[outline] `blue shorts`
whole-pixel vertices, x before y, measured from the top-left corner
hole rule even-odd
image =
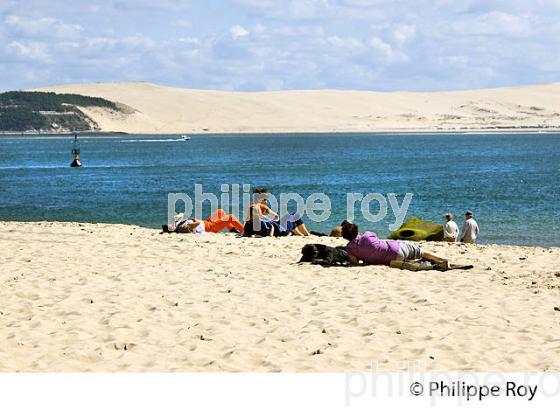
[[[279,222],[280,236],[288,235],[291,232],[298,226],[302,225],[303,222],[294,211],[284,216]]]

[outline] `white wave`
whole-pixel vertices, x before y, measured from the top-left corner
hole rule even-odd
[[[119,142],[126,143],[142,143],[149,142],[147,143],[162,142],[172,142],[185,141],[181,138],[168,138],[164,139],[143,139],[123,140]]]

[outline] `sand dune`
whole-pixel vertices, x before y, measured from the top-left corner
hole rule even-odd
[[[382,370],[399,370],[407,362],[426,370],[531,371],[560,370],[560,302],[560,248],[425,243],[426,248],[460,262],[474,263],[476,269],[465,271],[415,273],[383,267],[329,268],[295,265],[302,244],[314,241],[339,245],[345,240],[330,238],[285,238],[243,239],[228,235],[161,235],[155,230],[123,225],[0,222],[0,371],[343,371],[353,369],[368,370],[374,360]]]
[[[516,129],[560,129],[560,83],[482,90],[426,93],[396,92],[391,93],[325,90],[262,92],[232,92],[195,90],[164,87],[147,83],[98,83],[45,87],[38,90],[75,93],[105,98],[131,107],[130,114],[118,114],[102,109],[82,109],[97,122],[103,131],[116,131],[134,133],[159,133],[214,132],[218,133],[261,132],[407,131],[448,131]]]

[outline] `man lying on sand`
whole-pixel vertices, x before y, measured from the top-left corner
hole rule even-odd
[[[349,260],[352,265],[358,265],[360,260],[365,264],[386,265],[390,265],[391,261],[398,260],[409,260],[424,259],[434,263],[439,269],[444,270],[449,269],[449,263],[447,260],[422,250],[418,245],[409,242],[397,240],[380,240],[375,233],[367,231],[359,235],[358,225],[351,223],[346,223],[342,228],[342,236],[349,241],[346,248]]]
[[[214,214],[204,221],[196,219],[196,218],[183,220],[171,225],[162,225],[163,232],[190,233],[202,234],[206,232],[217,233],[225,229],[232,232],[243,233],[244,229],[243,224],[234,216],[230,214],[226,214],[223,209],[218,209]]]

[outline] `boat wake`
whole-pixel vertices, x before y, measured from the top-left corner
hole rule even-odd
[[[171,138],[167,139],[143,139],[123,140],[119,142],[126,143],[151,143],[172,142],[176,142],[185,141],[185,139],[181,138]]]

